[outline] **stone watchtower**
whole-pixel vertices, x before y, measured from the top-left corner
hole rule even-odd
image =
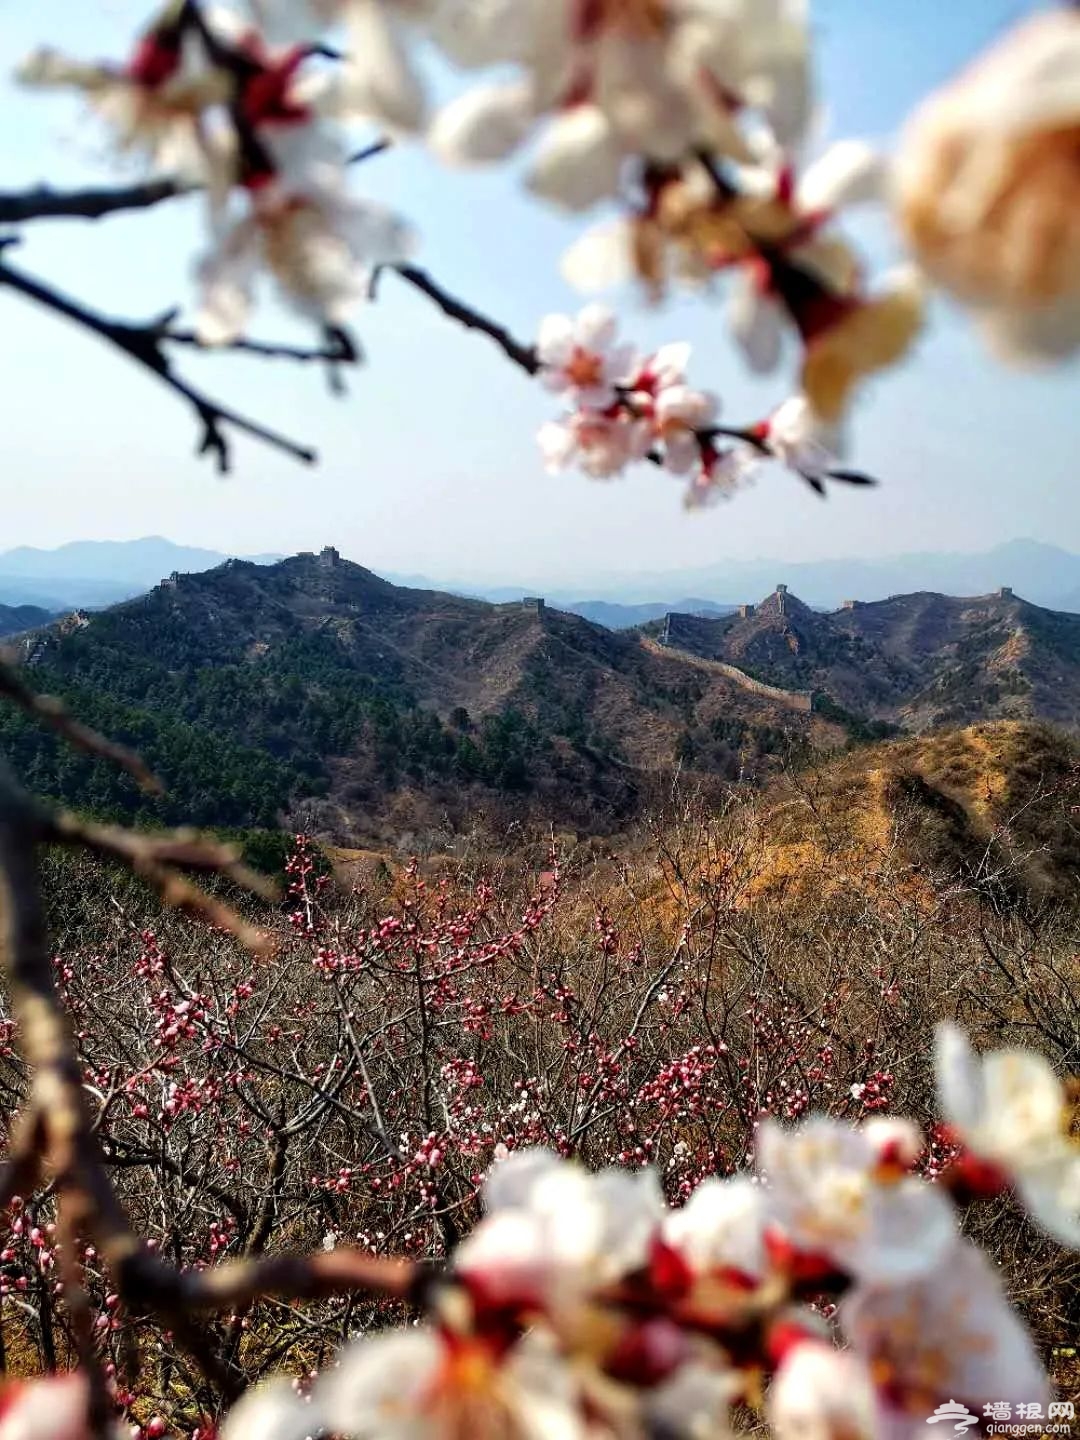
[[[340,554],[337,549],[331,546],[327,546],[322,549],[317,558],[317,562],[321,569],[333,569],[337,567],[341,559]]]
[[[737,608],[737,613],[739,617],[744,619],[752,617],[755,611],[755,606],[752,604],[740,604]]]
[[[787,613],[787,602],[788,588],[786,584],[777,584],[775,592],[778,604],[779,613],[783,615]]]
[[[544,598],[540,597],[523,597],[521,603],[521,607],[526,610],[533,612],[540,617],[544,616],[546,609],[546,603]]]
[[[1001,586],[997,592],[998,598],[1005,600],[1015,598],[1012,587],[1006,586]]]

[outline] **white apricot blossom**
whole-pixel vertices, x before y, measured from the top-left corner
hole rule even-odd
[[[322,1373],[313,1391],[313,1402],[327,1430],[346,1439],[418,1440],[422,1437],[457,1436],[472,1430],[480,1434],[513,1434],[521,1440],[584,1440],[585,1423],[576,1386],[570,1372],[552,1347],[538,1337],[518,1344],[509,1354],[499,1355],[483,1343],[417,1327],[354,1342],[340,1353],[335,1367]]]
[[[577,210],[617,191],[623,159],[634,156],[671,163],[701,146],[749,160],[755,152],[737,119],[747,106],[760,113],[782,144],[795,139],[805,126],[809,108],[808,31],[803,0],[713,0],[705,5],[689,0],[606,0],[585,7],[573,0],[491,0],[473,8],[468,24],[457,25],[454,5],[434,31],[460,63],[482,66],[511,61],[524,74],[483,85],[452,101],[437,118],[430,135],[435,149],[449,159],[463,163],[501,158],[519,146],[539,119],[548,118],[530,174],[531,186],[546,197]]]
[[[90,1390],[84,1373],[77,1371],[43,1378],[6,1380],[0,1388],[0,1440],[92,1440],[89,1420]],[[126,1440],[129,1430],[114,1422],[105,1429],[110,1440]]]
[[[767,1215],[764,1188],[750,1177],[740,1176],[729,1179],[708,1178],[696,1188],[684,1206],[669,1213],[664,1220],[661,1232],[662,1242],[678,1256],[694,1276],[723,1274],[745,1277],[756,1283],[763,1278],[769,1267],[765,1238]]]
[[[226,1419],[221,1431],[222,1440],[302,1440],[327,1432],[347,1440],[434,1440],[458,1436],[473,1428],[480,1434],[511,1434],[525,1440],[584,1440],[585,1425],[576,1384],[552,1347],[536,1337],[503,1354],[474,1339],[420,1326],[386,1332],[348,1344],[318,1377],[307,1402],[299,1398],[289,1381],[276,1378],[248,1391]]]
[[[1080,345],[1080,179],[1075,160],[1080,123],[1080,10],[1060,5],[1033,16],[1005,34],[992,48],[916,111],[901,140],[896,165],[895,210],[913,254],[929,276],[975,310],[992,345],[1006,356],[1052,360],[1074,353]]]
[[[618,320],[605,306],[594,304],[584,308],[575,319],[561,314],[549,314],[541,324],[536,351],[540,367],[539,378],[545,388],[564,395],[572,404],[603,410],[615,400],[617,386],[631,377],[637,362],[634,346],[617,342]]]
[[[344,117],[366,119],[395,131],[414,132],[425,123],[427,108],[426,89],[413,53],[414,43],[433,14],[437,0],[250,0],[251,8],[262,29],[276,38],[290,42],[310,41],[328,27],[342,27],[346,40],[345,60],[332,72],[323,108]]]
[[[611,479],[621,474],[629,464],[647,457],[652,445],[652,427],[650,421],[635,418],[622,409],[613,414],[581,408],[561,421],[549,421],[542,426],[537,437],[543,461],[549,473],[558,474],[573,464],[579,467],[592,479]]]
[[[692,472],[683,496],[684,509],[691,510],[703,509],[732,498],[755,479],[759,466],[759,457],[747,445],[736,444],[717,447],[709,444],[702,447],[700,465]]]
[[[284,1377],[276,1377],[246,1391],[226,1417],[219,1431],[219,1440],[306,1440],[321,1428],[321,1418],[310,1402],[299,1395],[292,1381]]]
[[[895,1137],[884,1140],[869,1127],[858,1128],[817,1114],[795,1129],[785,1129],[769,1119],[760,1123],[755,1161],[766,1185],[770,1214],[787,1242],[801,1253],[830,1260],[838,1269],[865,1280],[895,1280],[934,1269],[956,1234],[953,1206],[942,1192],[908,1173],[899,1159]]]
[[[1064,1087],[1048,1061],[1032,1051],[1009,1049],[978,1056],[960,1028],[944,1023],[936,1031],[936,1065],[938,1096],[942,1114],[964,1143],[979,1159],[990,1162],[1004,1173],[1035,1220],[1061,1243],[1080,1249],[1080,1137],[1069,1133],[1073,1112]]]
[[[666,1210],[657,1178],[651,1170],[633,1172],[611,1169],[594,1174],[543,1149],[515,1152],[490,1171],[482,1193],[486,1215],[456,1252],[455,1271],[486,1299],[506,1304],[511,1298],[557,1310],[647,1264],[651,1242]]]
[[[797,393],[781,404],[761,426],[761,439],[769,454],[795,473],[812,480],[823,481],[837,468],[844,448],[844,440],[838,426],[826,424],[815,412],[806,396]]]
[[[807,1339],[797,1344],[783,1357],[767,1396],[767,1413],[774,1440],[875,1440],[880,1433],[874,1387],[866,1364],[852,1353],[812,1339]]]
[[[16,80],[30,88],[75,90],[85,96],[92,110],[107,125],[118,153],[145,159],[154,167],[193,183],[204,181],[222,153],[221,137],[206,124],[206,112],[223,103],[229,95],[229,79],[210,62],[202,39],[166,17],[142,36],[126,63],[85,63],[44,47],[29,55],[16,70]]]
[[[676,475],[686,475],[702,461],[702,443],[699,435],[715,423],[719,408],[716,396],[696,390],[685,384],[675,384],[661,389],[656,399],[654,413],[656,435],[663,445],[662,455],[664,467]]]
[[[275,181],[242,195],[243,214],[222,226],[213,246],[199,264],[200,299],[195,326],[203,344],[225,345],[243,333],[254,302],[256,282],[263,269],[273,277],[285,302],[302,315],[324,326],[343,326],[353,305],[365,295],[375,266],[406,260],[414,247],[410,229],[398,216],[349,194],[332,172],[291,183]]]
[[[954,1401],[970,1407],[978,1416],[989,1402],[1046,1405],[1050,1386],[1028,1333],[1008,1303],[995,1269],[978,1248],[958,1236],[933,1269],[888,1283],[859,1283],[840,1304],[840,1323],[853,1352],[868,1366],[878,1392],[881,1423],[876,1433],[926,1436],[927,1418],[939,1404]]]

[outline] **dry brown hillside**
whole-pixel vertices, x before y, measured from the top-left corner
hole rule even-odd
[[[850,886],[865,893],[879,892],[885,868],[893,881],[914,887],[952,877],[980,887],[988,894],[1030,901],[1080,898],[1080,747],[1065,733],[1037,723],[1002,721],[861,748],[824,765],[810,765],[773,786],[755,807],[763,856],[754,891]]]

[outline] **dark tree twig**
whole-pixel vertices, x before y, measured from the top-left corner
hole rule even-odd
[[[0,224],[18,224],[49,218],[66,219],[75,218],[97,220],[119,213],[150,209],[164,202],[192,192],[196,188],[174,179],[166,177],[144,181],[123,187],[91,187],[67,191],[40,186],[21,192],[0,192]]]
[[[315,463],[317,453],[213,400],[174,373],[169,359],[162,347],[162,335],[156,326],[136,326],[101,315],[13,267],[0,252],[0,286],[6,286],[42,307],[69,320],[106,341],[152,374],[191,407],[203,429],[197,454],[214,454],[220,473],[229,472],[231,455],[229,442],[223,428],[230,426],[305,463]]]
[[[484,333],[495,342],[509,360],[530,375],[535,376],[540,368],[536,347],[517,341],[507,329],[459,300],[434,281],[424,269],[410,265],[396,265],[389,268],[435,303],[442,313],[466,327]]]

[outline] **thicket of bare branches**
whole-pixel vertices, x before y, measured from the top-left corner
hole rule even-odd
[[[797,891],[777,884],[765,818],[743,802],[726,815],[686,802],[630,837],[620,853],[505,857],[485,844],[453,867],[377,867],[344,891],[303,841],[290,862],[286,903],[253,914],[270,947],[255,953],[155,906],[114,870],[105,907],[99,868],[55,859],[46,873],[56,952],[54,976],[71,1023],[91,1142],[131,1224],[164,1263],[214,1284],[207,1266],[238,1261],[236,1289],[192,1340],[117,1279],[100,1241],[79,1250],[89,1327],[135,1421],[165,1412],[182,1428],[209,1427],[225,1394],[276,1368],[318,1370],[346,1338],[394,1315],[398,1302],[353,1292],[298,1307],[293,1296],[257,1298],[241,1275],[285,1255],[398,1254],[421,1266],[450,1250],[475,1221],[480,1177],[504,1150],[544,1144],[591,1164],[657,1165],[672,1202],[685,1199],[706,1175],[734,1173],[747,1162],[762,1115],[793,1121],[817,1110],[852,1119],[895,1110],[932,1125],[935,1113],[927,1037],[938,1019],[956,1019],[987,1049],[1015,1041],[1018,1033],[1069,1069],[1080,1045],[1076,915],[1057,905],[1002,909],[979,882],[921,874],[897,836],[882,846],[872,886],[847,885],[824,821],[810,827],[820,856],[799,873]],[[22,1185],[1,1259],[6,1365],[21,1374],[73,1363],[81,1352],[77,1318],[59,1296],[63,1193]],[[1006,1200],[980,1211],[976,1233],[1006,1267],[1012,1288],[1048,1352],[1077,1327],[1078,1261],[1041,1235]],[[11,1114],[34,1093],[9,1009],[0,1082]],[[943,1167],[951,1147],[942,1142],[923,1157],[929,1174]],[[302,1294],[320,1288],[300,1271],[288,1276]]]

